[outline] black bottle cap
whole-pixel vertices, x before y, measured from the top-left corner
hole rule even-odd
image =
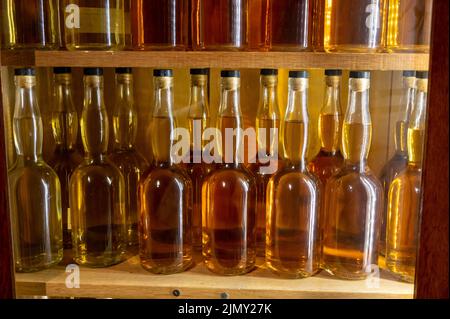
[[[153,76],[158,77],[173,77],[173,70],[169,69],[156,69],[154,70],[153,71]]]
[[[115,71],[116,74],[132,74],[132,68],[128,67],[118,67],[120,68],[116,68]]]
[[[416,78],[421,79],[428,79],[428,71],[417,71],[416,74]]]
[[[208,75],[209,73],[209,69],[205,68],[193,68],[191,69],[190,70],[190,75]]]
[[[325,75],[326,76],[341,76],[342,74],[342,70],[336,69],[327,69],[327,71],[326,69],[324,73]]]
[[[370,79],[370,72],[368,71],[350,71],[350,73],[349,77],[355,79]]]
[[[57,67],[53,68],[53,73],[56,74],[70,74],[71,72],[71,68],[69,67]]]
[[[84,68],[84,75],[87,76],[102,76],[103,74],[103,69],[101,68]]]
[[[260,75],[265,76],[274,76],[278,75],[278,70],[276,69],[261,69],[260,71]]]
[[[221,73],[221,77],[225,78],[234,77],[240,77],[240,71],[238,70],[222,70]]]
[[[404,78],[405,77],[415,77],[416,75],[416,71],[410,70],[404,70],[402,74]]]
[[[304,70],[297,71],[295,70],[293,71],[289,71],[289,78],[308,78],[309,76],[308,72]]]
[[[35,69],[31,68],[18,68],[17,70],[16,68],[14,72],[15,76],[35,76]]]

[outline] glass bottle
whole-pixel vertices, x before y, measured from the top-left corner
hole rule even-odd
[[[338,277],[346,279],[365,279],[375,270],[378,264],[378,243],[379,221],[383,204],[383,194],[381,184],[371,171],[367,164],[367,160],[371,143],[372,128],[369,105],[370,72],[350,71],[350,77],[348,107],[344,118],[342,142],[344,158],[344,167],[328,180],[325,193],[325,215],[322,260],[322,266],[328,272]]]
[[[134,106],[133,83],[133,77],[131,68],[116,68],[116,96],[113,114],[114,149],[109,158],[119,169],[124,177],[125,185],[125,210],[127,229],[127,241],[129,246],[138,246],[138,185],[141,177],[148,167],[146,159],[136,150],[135,146],[138,124],[137,112]]]
[[[217,128],[222,141],[219,148],[223,163],[215,170],[208,175],[203,184],[202,193],[203,255],[206,266],[210,271],[223,275],[241,275],[254,269],[256,258],[256,185],[253,174],[247,170],[242,162],[243,156],[242,144],[242,116],[240,108],[240,71],[224,70],[221,73],[221,91],[219,113],[217,120]],[[233,140],[226,138],[226,131],[234,130]]]
[[[186,49],[187,43],[189,12],[188,0],[135,0],[131,2],[131,16],[132,42],[134,49],[149,50],[182,50]]]
[[[121,50],[125,45],[125,28],[124,5],[124,0],[62,0],[62,5],[64,24],[64,31],[66,48],[69,50]]]
[[[248,0],[193,0],[192,19],[192,45],[195,50],[241,50],[246,48],[248,39],[247,32],[248,6]]]
[[[59,0],[5,0],[0,3],[1,15],[1,29],[2,48],[7,49],[54,49],[59,47]]]
[[[309,164],[308,168],[311,173],[318,177],[321,182],[322,191],[324,190],[328,180],[343,166],[344,160],[340,150],[341,139],[342,117],[340,90],[342,70],[325,70],[325,83],[326,85],[324,103],[319,115],[319,120],[318,131],[321,147],[319,152]],[[323,236],[323,225],[324,219],[322,206],[319,218],[320,238],[322,242]],[[323,207],[324,201],[321,202]]]
[[[35,90],[36,82],[34,69],[15,69],[16,94],[13,124],[14,141],[17,154],[17,158],[15,163],[8,173],[12,232],[15,268],[17,272],[29,272],[38,271],[59,263],[63,256],[63,242],[60,182],[57,175],[42,159],[43,131],[42,120],[39,109]]]
[[[191,87],[188,117],[190,136],[190,143],[191,141],[189,163],[186,164],[187,171],[192,181],[193,187],[193,214],[192,219],[193,241],[194,246],[201,249],[202,243],[202,196],[201,192],[204,179],[211,171],[213,167],[212,165],[202,161],[202,155],[205,144],[202,139],[202,134],[209,125],[209,107],[207,91],[208,75],[208,69],[190,69],[191,81]]]
[[[407,134],[410,116],[414,102],[416,91],[416,84],[415,71],[403,71],[403,91],[401,104],[402,108],[397,119],[395,126],[395,133],[394,137],[395,153],[382,169],[380,175],[380,180],[383,186],[385,199],[383,212],[381,216],[380,237],[380,245],[379,249],[380,255],[384,256],[386,248],[386,226],[388,206],[388,194],[391,183],[408,165],[407,140]]]
[[[387,0],[321,0],[326,3],[321,6],[325,9],[324,18],[324,37],[324,50],[331,52],[338,51],[361,52],[379,51],[383,49],[385,34],[385,21]]]
[[[143,268],[151,272],[161,274],[170,274],[184,271],[193,265],[192,230],[192,212],[193,200],[192,183],[186,171],[175,162],[175,156],[172,152],[173,141],[171,137],[176,127],[175,119],[173,115],[174,102],[173,87],[173,70],[154,70],[154,108],[151,126],[152,130],[151,140],[154,159],[154,163],[148,172],[141,180],[139,188],[140,208],[140,257]]]
[[[256,225],[257,229],[257,255],[265,256],[266,218],[266,193],[268,182],[273,175],[279,168],[281,161],[278,155],[279,149],[280,119],[277,90],[278,82],[278,69],[262,69],[260,72],[260,99],[256,119],[256,131],[258,146],[258,160],[250,165],[250,169],[256,177],[257,193]]]
[[[407,150],[408,148],[408,165],[406,169],[396,177],[389,188],[386,251],[386,264],[389,271],[408,282],[414,282],[419,229],[419,223],[421,207],[421,187],[422,165],[424,146],[424,139],[426,127],[426,106],[427,104],[428,72],[417,72],[417,95],[408,129]]]
[[[433,0],[389,0],[388,17],[387,45],[389,50],[396,52],[421,52],[428,53],[430,45],[432,10]]]
[[[248,0],[248,47],[250,50],[261,51],[267,51],[269,48],[269,22],[270,6],[271,0]]]
[[[285,152],[285,167],[270,179],[267,191],[268,201],[267,216],[266,261],[269,268],[280,276],[291,278],[302,278],[311,276],[319,270],[319,226],[318,221],[320,206],[320,188],[318,179],[307,171],[306,152],[308,144],[308,129],[309,117],[307,107],[308,75],[307,71],[289,71],[289,84],[288,103],[283,128],[283,141]]]
[[[99,68],[85,68],[84,73],[84,105],[80,123],[82,140],[85,152],[85,157],[83,162],[73,173],[70,180],[70,204],[72,216],[72,237],[74,261],[79,264],[94,267],[105,267],[124,261],[127,244],[127,231],[125,209],[125,185],[124,178],[117,167],[110,162],[107,156],[109,129],[109,123],[103,96],[103,70]]]
[[[64,248],[72,248],[71,225],[71,212],[69,204],[69,183],[70,177],[75,169],[82,161],[82,157],[76,148],[78,129],[78,115],[74,105],[72,94],[72,77],[70,68],[62,67],[54,68],[54,104],[52,114],[52,131],[56,146],[52,157],[48,164],[54,169],[59,178],[61,186],[62,213],[63,235]]]

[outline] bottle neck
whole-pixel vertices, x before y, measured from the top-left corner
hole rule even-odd
[[[411,112],[413,108],[416,92],[416,81],[415,77],[406,77],[402,80],[404,84],[402,98],[401,106],[402,104],[402,109],[397,119],[396,123],[394,139],[395,150],[397,154],[407,155],[407,134],[410,118]]]
[[[190,96],[188,117],[190,137],[190,147],[197,157],[201,155],[203,147],[203,142],[201,136],[202,132],[208,127],[209,117],[209,108],[206,90],[207,76],[205,75],[191,75],[191,91]],[[202,142],[197,143],[198,139]]]
[[[321,144],[321,150],[326,153],[334,154],[339,150],[341,135],[341,122],[342,114],[340,102],[340,88],[341,76],[328,76],[325,78],[326,84],[324,104],[321,110],[319,117],[319,136]]]
[[[113,126],[115,145],[115,149],[122,150],[129,150],[133,149],[137,133],[137,113],[134,107],[133,82],[131,74],[118,74],[116,77],[116,99],[113,117]]]
[[[424,145],[424,141],[426,125],[427,88],[428,83],[427,79],[418,79],[418,91],[411,115],[411,119],[409,125],[408,132],[407,145],[409,165],[420,168],[422,166]]]
[[[258,151],[260,155],[278,157],[278,152],[280,120],[277,91],[277,76],[261,76],[260,99],[256,120]]]

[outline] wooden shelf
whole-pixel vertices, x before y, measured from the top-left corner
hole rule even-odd
[[[204,67],[217,68],[288,68],[292,69],[307,68],[331,68],[377,70],[403,70],[407,69],[420,70],[428,70],[429,54],[369,53],[331,53],[333,54],[314,52],[191,52],[170,51],[166,52],[158,51],[120,51],[116,52],[108,51],[2,51],[0,62],[2,66],[25,66],[48,67],[60,66],[77,67],[128,67],[168,68]]]
[[[154,275],[146,271],[140,266],[138,257],[134,256],[122,264],[102,269],[80,268],[80,288],[66,289],[65,281],[68,275],[63,267],[57,267],[40,272],[27,274],[16,274],[16,292],[18,296],[78,297],[83,298],[175,298],[173,291],[177,289],[180,293],[179,298],[221,298],[225,292],[229,298],[282,298],[286,299],[293,298],[413,298],[413,285],[397,281],[382,271],[379,281],[375,280],[365,281],[347,281],[335,279],[323,272],[311,278],[294,280],[288,279],[281,279],[265,268],[260,268],[244,276],[226,277],[215,275],[207,271],[203,264],[199,263],[196,267],[187,272],[173,275]]]

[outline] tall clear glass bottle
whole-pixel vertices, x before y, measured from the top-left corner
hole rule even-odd
[[[256,185],[253,174],[244,167],[240,156],[242,144],[242,116],[240,108],[240,71],[224,70],[221,74],[221,92],[219,112],[216,126],[221,133],[222,141],[219,148],[223,163],[205,179],[202,190],[203,246],[203,255],[205,264],[210,271],[223,275],[239,275],[249,272],[254,268],[256,260]],[[231,130],[235,131],[232,140],[226,138],[226,132]]]
[[[107,156],[109,129],[109,123],[103,96],[103,70],[99,68],[85,68],[84,73],[84,105],[80,123],[82,140],[85,152],[85,157],[83,162],[73,173],[70,179],[70,202],[72,221],[72,238],[74,259],[76,263],[92,267],[104,267],[119,263],[124,260],[127,246],[127,227],[125,211],[125,185],[124,178],[118,168],[110,162]]]
[[[124,177],[125,183],[125,212],[127,224],[127,241],[129,246],[138,246],[138,186],[140,179],[148,167],[146,159],[136,150],[135,146],[138,124],[137,112],[134,106],[133,81],[133,77],[131,68],[116,68],[116,96],[113,114],[114,149],[108,157],[119,169]]]
[[[285,167],[270,179],[267,191],[267,223],[266,246],[266,261],[269,268],[280,276],[291,278],[302,278],[311,276],[319,270],[320,251],[319,246],[319,226],[318,222],[320,206],[320,183],[316,177],[308,172],[306,160],[306,152],[308,144],[308,129],[309,117],[307,107],[308,75],[307,71],[290,71],[289,76],[289,84],[288,103],[283,128],[283,141],[285,153]]]
[[[408,129],[407,149],[408,149],[408,167],[394,179],[389,188],[386,250],[386,264],[389,271],[407,282],[414,282],[419,229],[419,223],[421,207],[421,187],[422,165],[426,124],[427,91],[428,87],[428,72],[417,72],[417,95]]]
[[[191,81],[191,87],[188,117],[191,146],[190,145],[189,161],[186,165],[188,173],[192,181],[193,187],[193,214],[192,219],[193,241],[193,245],[197,248],[201,249],[202,243],[202,196],[201,192],[204,179],[212,170],[213,165],[202,161],[202,155],[205,144],[202,139],[202,134],[209,125],[209,105],[207,92],[208,74],[208,69],[190,69]]]
[[[193,198],[192,183],[187,173],[180,165],[176,164],[172,148],[173,143],[171,137],[176,127],[175,119],[173,113],[174,104],[173,85],[173,70],[154,70],[154,105],[153,116],[151,125],[153,134],[151,138],[154,162],[146,174],[141,180],[139,188],[140,230],[140,257],[143,268],[153,273],[166,274],[181,272],[193,265],[192,228],[192,214]]]
[[[386,249],[386,228],[388,205],[388,194],[391,183],[408,165],[407,136],[410,116],[413,108],[416,91],[416,84],[415,71],[403,71],[403,91],[401,104],[402,108],[395,124],[395,133],[394,138],[395,152],[391,159],[387,162],[381,171],[380,176],[380,180],[383,186],[385,198],[384,209],[381,218],[379,249],[380,255],[384,256]]]
[[[350,71],[350,77],[348,105],[344,120],[342,142],[344,158],[344,167],[328,180],[325,193],[325,216],[322,261],[322,267],[328,272],[338,277],[346,279],[366,279],[378,265],[378,245],[379,221],[383,205],[383,198],[382,185],[373,174],[367,164],[367,160],[371,145],[372,127],[369,106],[370,73],[361,71]]]
[[[256,120],[256,128],[258,156],[256,162],[250,165],[250,169],[256,177],[257,191],[257,207],[256,212],[257,216],[256,220],[257,226],[257,253],[261,256],[265,256],[266,220],[266,193],[268,182],[275,172],[279,169],[282,162],[278,156],[279,152],[280,119],[277,90],[278,82],[278,70],[274,69],[262,69],[260,72],[260,97]],[[274,165],[273,170],[269,169],[269,165]]]
[[[12,237],[15,268],[17,272],[30,272],[42,270],[60,262],[63,256],[63,242],[60,182],[57,175],[44,161],[42,157],[43,127],[35,90],[36,82],[34,69],[15,69],[15,76],[16,92],[13,125],[15,147],[17,152],[17,158],[15,163],[8,173],[10,206],[11,212]]]
[[[71,69],[63,67],[61,68],[54,68],[54,103],[52,113],[52,131],[56,146],[54,153],[49,163],[58,176],[61,184],[62,215],[64,248],[72,248],[71,227],[71,212],[69,202],[69,183],[70,177],[75,169],[82,161],[82,157],[76,148],[78,129],[78,115],[74,105],[72,94],[72,80]]]
[[[69,50],[121,50],[125,45],[125,29],[124,0],[62,0],[62,7],[64,23],[64,32],[66,48]]]

